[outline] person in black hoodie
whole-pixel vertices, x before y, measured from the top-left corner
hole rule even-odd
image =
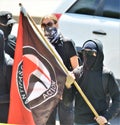
[[[4,34],[2,30],[0,30],[0,123],[7,123],[8,114],[9,108],[9,101],[10,91],[11,75],[12,70],[13,60],[6,52],[5,54],[5,50],[4,46],[5,48]]]
[[[15,18],[14,20],[12,14],[12,13],[8,11],[0,11],[0,31],[1,29],[4,33],[5,47],[5,52],[8,54],[14,59],[14,53],[16,42],[16,36],[11,34],[11,33],[13,26],[16,22]]]
[[[108,121],[119,113],[120,109],[120,92],[118,84],[113,74],[113,72],[106,68],[103,64],[104,56],[103,51],[103,47],[102,43],[98,40],[89,40],[84,43],[82,48],[83,60],[83,65],[78,68],[76,68],[73,72],[75,76],[75,80],[76,80],[78,84],[81,88],[86,96],[93,106],[99,115],[97,118],[96,118],[91,110],[83,99],[75,87],[74,89],[70,88],[70,87],[73,82],[68,82],[71,80],[67,79],[66,84],[67,88],[71,89],[72,93],[72,94],[67,93],[66,98],[65,101],[64,99],[65,105],[67,105],[68,98],[69,96],[69,100],[73,100],[75,97],[75,109],[74,114],[75,112],[75,117],[74,121],[75,125],[99,125],[97,124],[103,125],[106,123],[108,123]],[[108,98],[108,94],[110,98],[109,100]]]

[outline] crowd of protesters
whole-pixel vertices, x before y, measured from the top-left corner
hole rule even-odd
[[[56,16],[52,14],[53,15],[47,15],[41,18],[40,25],[44,35],[48,40],[55,48],[58,53],[61,57],[65,65],[70,72],[66,80],[65,87],[61,99],[50,116],[46,124],[47,125],[56,125],[56,114],[58,113],[60,125],[96,125],[100,124],[101,125],[108,124],[110,119],[114,118],[120,111],[120,89],[118,83],[115,78],[112,71],[104,66],[103,62],[104,58],[104,55],[102,41],[96,40],[91,40],[85,41],[83,45],[81,51],[77,52],[75,44],[73,40],[62,35],[61,30],[60,32],[58,21]],[[8,11],[0,11],[0,74],[1,72],[0,79],[0,85],[1,83],[0,92],[0,123],[7,123],[9,107],[10,97],[10,87],[12,71],[12,68],[14,60],[14,54],[16,42],[16,37],[10,34],[13,26],[16,22],[13,18],[12,13]],[[80,94],[74,84],[75,79],[77,81],[78,85],[83,91],[99,115],[98,117],[95,117],[93,113]],[[82,58],[79,57],[79,52],[82,56]],[[79,63],[79,59],[83,59]]]

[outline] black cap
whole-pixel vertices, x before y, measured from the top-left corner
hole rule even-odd
[[[13,20],[12,13],[8,11],[0,11],[0,23],[7,25],[16,23],[16,20],[14,18]]]

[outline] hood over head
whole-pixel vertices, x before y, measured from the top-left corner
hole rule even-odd
[[[97,56],[96,56],[93,64],[91,68],[89,69],[94,70],[98,70],[102,69],[103,65],[104,56],[103,51],[103,46],[101,42],[102,41],[100,41],[96,39],[94,40],[89,40],[85,42],[84,43],[82,47],[82,51],[84,51],[86,49],[91,49],[93,51],[97,52]],[[91,62],[93,60],[91,56]]]

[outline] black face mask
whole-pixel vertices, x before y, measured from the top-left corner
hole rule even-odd
[[[91,70],[94,65],[96,60],[96,56],[93,55],[94,52],[92,51],[83,51],[83,58],[84,68],[88,70],[89,70],[90,68]]]
[[[7,26],[1,26],[0,24],[0,28],[4,33],[5,39],[7,39],[9,34],[11,33],[12,27],[13,25],[12,24]]]

